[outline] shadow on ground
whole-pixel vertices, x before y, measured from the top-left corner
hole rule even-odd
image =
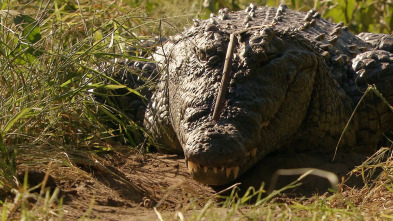
[[[251,186],[258,190],[263,182],[265,185],[265,189],[279,189],[284,187],[299,178],[303,174],[285,175],[278,176],[277,183],[275,184],[271,182],[273,175],[278,169],[283,169],[313,168],[330,172],[336,174],[339,182],[346,180],[345,181],[345,185],[352,187],[363,187],[363,182],[361,177],[351,176],[348,175],[355,167],[361,165],[367,157],[357,153],[338,153],[333,162],[333,153],[309,152],[310,153],[284,152],[277,152],[267,156],[234,182],[237,183],[241,183],[237,186],[241,189],[241,194],[243,193]],[[313,175],[309,175],[301,180],[301,184],[299,187],[285,191],[287,193],[292,193],[297,195],[310,196],[316,193],[322,194],[332,189],[331,184],[327,178]],[[220,186],[212,188],[216,191],[221,191],[229,186]]]

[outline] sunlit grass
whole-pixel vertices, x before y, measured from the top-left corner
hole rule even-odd
[[[159,18],[163,15],[169,15],[173,16],[177,15],[192,14],[198,18],[208,18],[211,12],[217,13],[220,8],[228,7],[231,10],[240,10],[245,8],[252,3],[259,6],[272,6],[276,7],[283,2],[290,8],[297,10],[306,11],[314,9],[320,12],[323,17],[337,23],[342,22],[350,28],[348,29],[355,33],[364,32],[393,33],[393,3],[390,1],[382,1],[364,0],[360,1],[352,0],[267,0],[238,0],[234,1],[224,0],[202,0],[172,1],[150,0],[144,1],[141,5],[140,1],[132,0],[129,4],[133,6],[142,6],[148,14],[155,18]],[[182,21],[176,20],[177,27],[181,27]],[[186,22],[191,23],[190,18]]]
[[[114,104],[100,103],[95,101],[96,91],[101,91],[100,96],[109,101],[115,94],[113,89],[124,88],[113,77],[114,73],[105,70],[109,67],[119,70],[125,67],[115,62],[115,58],[119,59],[141,59],[130,55],[128,47],[137,45],[143,35],[153,34],[153,27],[158,27],[159,20],[148,18],[139,8],[131,8],[120,2],[103,1],[93,4],[87,1],[77,3],[73,2],[43,1],[31,2],[24,4],[19,1],[2,1],[0,5],[2,10],[0,14],[1,23],[0,30],[0,69],[1,73],[0,106],[0,137],[1,166],[0,171],[0,188],[6,192],[20,185],[15,177],[16,169],[14,158],[20,146],[35,148],[45,147],[60,148],[69,147],[84,150],[110,150],[116,140],[126,143],[135,148],[143,137],[142,129]],[[139,54],[140,48],[134,46],[135,54]],[[139,94],[137,90],[127,89],[131,93]]]

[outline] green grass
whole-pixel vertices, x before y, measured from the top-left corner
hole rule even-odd
[[[251,3],[261,6],[265,5],[277,7],[280,3],[284,2],[288,6],[293,9],[305,11],[312,9],[319,11],[323,17],[335,22],[342,22],[350,28],[354,33],[365,32],[392,33],[393,29],[393,2],[388,0],[377,1],[371,0],[283,0],[220,0],[206,0],[202,1],[198,0],[176,1],[145,0],[142,5],[146,10],[149,15],[158,18],[164,15],[178,15],[193,14],[197,17],[202,18],[208,18],[211,12],[216,12],[221,8],[226,7],[232,10],[238,10],[246,8]],[[141,1],[135,0],[131,0],[129,4],[133,6],[137,6],[141,5]],[[204,7],[204,3],[208,3],[208,7]],[[182,23],[178,20],[177,25]]]
[[[26,171],[24,178],[23,184],[21,188],[17,189],[13,189],[13,193],[15,197],[12,203],[6,202],[3,203],[3,211],[1,220],[33,220],[40,219],[45,220],[54,219],[62,220],[63,218],[62,211],[63,199],[58,197],[59,191],[59,187],[50,192],[50,188],[46,188],[46,182],[49,174],[47,173],[44,180],[39,184],[33,187],[28,188],[28,184],[27,180],[28,174]]]
[[[147,31],[158,26],[158,20],[147,18],[140,9],[128,7],[122,4],[108,1],[95,4],[85,1],[79,6],[74,2],[50,1],[34,1],[24,5],[18,1],[2,1],[0,5],[1,9],[0,44],[0,70],[1,74],[0,107],[0,129],[1,133],[0,148],[2,161],[0,185],[6,189],[14,188],[18,185],[15,181],[15,171],[14,154],[20,146],[38,147],[42,146],[61,147],[70,147],[89,150],[109,150],[114,139],[123,141],[134,147],[138,145],[137,140],[143,139],[142,130],[125,114],[114,105],[99,103],[94,100],[95,93],[91,89],[105,91],[101,96],[110,101],[109,97],[114,95],[113,90],[123,86],[113,79],[113,75],[105,70],[109,65],[116,66],[113,58],[138,59],[127,54],[127,47],[135,45],[143,38],[143,34],[153,34]],[[139,94],[137,90],[127,89],[132,93]],[[109,128],[109,122],[114,126]]]
[[[124,142],[135,148],[144,140],[143,129],[138,126],[112,102],[110,98],[115,96],[114,89],[123,88],[113,77],[113,73],[104,70],[110,66],[102,65],[108,63],[117,70],[122,68],[114,59],[122,59],[137,60],[142,58],[130,56],[127,50],[132,46],[138,56],[141,49],[136,45],[143,39],[147,39],[159,35],[165,36],[179,32],[195,18],[206,18],[211,12],[215,12],[221,7],[227,7],[234,10],[246,7],[250,1],[237,1],[211,0],[208,8],[203,7],[202,1],[191,0],[185,1],[170,1],[146,0],[142,4],[137,0],[117,1],[23,1],[9,0],[0,2],[0,117],[0,196],[14,189],[16,197],[12,209],[8,203],[3,204],[2,220],[6,220],[6,211],[21,208],[24,217],[44,217],[53,212],[48,209],[48,205],[55,203],[56,194],[43,191],[36,198],[40,203],[39,210],[30,211],[24,205],[27,195],[31,193],[25,182],[16,179],[17,168],[15,157],[21,147],[37,148],[46,147],[59,148],[75,148],[82,151],[104,151],[114,149],[116,142]],[[324,17],[331,18],[335,21],[344,21],[353,32],[368,31],[391,33],[393,29],[393,3],[386,1],[375,2],[368,0],[357,1],[351,0],[339,0],[313,1],[294,0],[285,2],[292,8],[301,10],[318,9]],[[318,208],[313,205],[303,205],[301,201],[290,204],[272,204],[267,200],[257,206],[244,205],[246,199],[234,196],[223,206],[235,216],[243,216],[243,206],[251,220],[261,214],[282,219],[297,215],[297,211],[312,211],[306,217],[313,218],[332,217],[357,215],[359,211],[349,203],[344,209],[329,209],[329,200],[318,201]],[[221,207],[208,202],[202,214],[197,211],[195,221],[205,216],[214,218],[213,211]],[[99,103],[94,100],[95,93],[91,89],[101,92],[107,103]],[[280,1],[260,0],[254,4],[276,6]],[[382,168],[387,177],[391,177],[391,166]],[[386,181],[382,186],[390,191],[393,187]],[[128,88],[128,92],[138,94],[138,90]]]

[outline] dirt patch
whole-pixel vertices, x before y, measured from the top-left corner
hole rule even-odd
[[[63,197],[63,212],[65,220],[76,220],[82,216],[104,220],[145,220],[150,217],[157,218],[153,208],[154,206],[163,211],[173,211],[189,204],[192,199],[194,205],[199,206],[208,199],[213,197],[214,192],[212,188],[192,180],[187,171],[183,157],[176,155],[170,155],[158,153],[141,154],[134,152],[119,152],[107,153],[102,155],[71,150],[60,151],[48,150],[43,150],[30,156],[29,151],[19,154],[18,161],[19,180],[23,180],[26,171],[28,171],[28,183],[30,188],[44,181],[46,189],[51,189],[51,193],[57,186],[60,191],[59,196]],[[33,191],[38,193],[42,188],[38,188]]]
[[[32,190],[37,193],[45,189],[53,193],[56,187],[59,188],[59,196],[63,198],[63,210],[64,220],[76,220],[83,216],[103,220],[139,220],[158,219],[152,207],[158,208],[161,213],[171,213],[178,210],[187,208],[192,205],[194,209],[201,209],[208,199],[215,198],[215,194],[229,186],[215,187],[213,188],[199,183],[191,179],[182,156],[157,153],[143,154],[127,150],[102,154],[76,150],[60,150],[47,149],[43,150],[29,150],[21,151],[18,157],[19,180],[23,180],[26,171],[28,171],[28,183],[31,188],[43,182],[44,186]],[[281,168],[315,167],[335,172],[340,178],[344,177],[355,165],[359,165],[365,157],[361,156],[344,154],[338,156],[335,162],[331,162],[331,156],[326,154],[282,153],[277,153],[269,156],[236,181],[244,192],[250,185],[258,189],[263,181],[268,185],[271,176],[276,169]],[[311,194],[317,191],[324,193],[329,187],[329,183],[322,178],[304,180],[303,187],[292,194]],[[297,178],[298,176],[281,178],[277,189]],[[362,186],[361,182],[353,182],[352,186]],[[11,195],[9,201],[13,201]],[[32,205],[36,202],[32,201]]]

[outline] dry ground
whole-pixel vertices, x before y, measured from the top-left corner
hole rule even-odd
[[[83,152],[71,150],[64,151],[42,150],[31,155],[28,151],[19,154],[18,160],[19,180],[23,181],[24,171],[28,170],[28,183],[30,188],[44,181],[45,175],[49,175],[46,182],[45,186],[53,191],[57,186],[60,190],[60,194],[63,198],[63,208],[64,220],[75,220],[83,216],[105,220],[143,220],[148,216],[157,217],[153,210],[153,206],[157,206],[161,211],[172,211],[189,203],[191,198],[203,202],[214,194],[212,188],[200,184],[191,179],[184,165],[184,160],[177,155],[151,154],[142,154],[134,152],[121,152],[106,153],[101,157],[96,154],[87,154]],[[40,187],[35,192],[40,192]],[[33,200],[31,207],[36,202]]]
[[[28,171],[28,185],[32,187],[43,182],[45,183],[45,188],[40,187],[30,192],[38,195],[41,189],[50,189],[52,193],[55,188],[59,188],[59,198],[63,198],[62,212],[65,220],[75,220],[81,217],[86,217],[101,220],[146,220],[159,219],[152,207],[157,208],[160,213],[170,217],[175,217],[175,211],[199,211],[210,198],[217,202],[216,193],[221,191],[227,187],[211,187],[198,183],[190,178],[182,156],[154,153],[143,154],[125,149],[121,151],[100,154],[71,150],[60,150],[46,149],[21,151],[18,156],[18,168],[20,181],[24,176],[24,171]],[[274,167],[298,167],[303,166],[318,167],[339,173],[342,178],[353,168],[353,164],[360,164],[364,158],[359,156],[340,155],[336,162],[332,163],[326,155],[314,154],[309,155],[292,153],[288,155],[277,154],[270,156],[237,181],[243,184],[239,187],[244,190],[251,185],[258,187],[264,179],[268,179]],[[360,179],[354,179],[346,183],[351,187],[341,186],[347,190],[343,192],[343,196],[348,197],[364,216],[376,217],[393,211],[393,194],[384,188],[372,192],[363,188],[357,188],[363,185]],[[319,190],[321,198],[328,195],[322,195],[330,184],[323,179],[305,180],[303,187],[300,191],[290,192],[288,197],[277,198],[276,202],[284,202],[293,203],[293,199],[301,193],[309,196]],[[331,202],[332,207],[347,207],[347,202],[336,200]],[[19,211],[11,208],[10,220],[19,219]],[[309,199],[300,201],[304,204],[311,204],[317,202],[319,197],[314,196]],[[29,206],[31,210],[39,205],[34,197],[29,200]],[[12,202],[14,195],[10,193],[7,197],[7,202]],[[289,180],[281,179],[281,186],[288,184]],[[53,210],[57,209],[57,201],[51,206]],[[216,212],[225,214],[225,210],[219,209]],[[307,162],[306,166],[301,162]],[[353,163],[348,163],[349,159]]]

